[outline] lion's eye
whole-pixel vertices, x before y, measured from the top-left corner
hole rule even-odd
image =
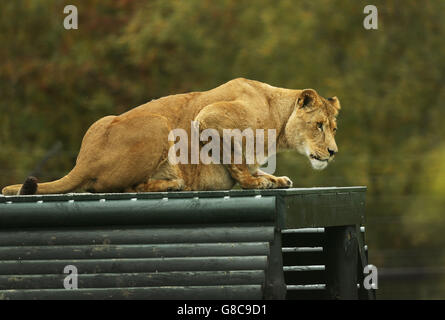
[[[317,122],[317,128],[321,131],[323,131],[323,123],[321,122]]]

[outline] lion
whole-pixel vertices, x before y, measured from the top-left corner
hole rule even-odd
[[[172,129],[181,128],[190,133],[192,121],[197,121],[202,128],[212,128],[220,132],[226,128],[243,130],[247,128],[276,130],[276,151],[295,150],[308,158],[313,168],[317,170],[324,169],[333,159],[338,150],[335,138],[337,128],[336,119],[340,109],[340,103],[337,97],[325,99],[312,89],[296,90],[276,87],[257,81],[241,78],[237,78],[208,91],[172,95],[154,100],[134,108],[118,116],[106,116],[95,122],[87,131],[83,138],[75,166],[67,175],[57,181],[38,183],[34,177],[28,178],[25,183],[5,187],[2,191],[3,195],[30,194],[52,194],[82,191],[103,193],[110,192],[145,192],[195,190],[220,190],[233,188],[237,182],[243,189],[290,188],[293,182],[287,177],[278,177],[261,171],[261,163],[232,163],[188,164],[171,162],[168,155],[173,143],[168,137]]]

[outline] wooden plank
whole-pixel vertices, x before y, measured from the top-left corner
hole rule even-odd
[[[267,256],[245,256],[241,257],[210,257],[168,258],[128,259],[61,260],[32,260],[0,261],[0,275],[27,274],[62,274],[66,265],[74,265],[78,270],[79,274],[88,273],[119,273],[117,272],[129,273],[175,271],[214,271],[237,270],[266,270]]]
[[[305,194],[311,194],[347,192],[366,192],[366,186],[353,186],[349,187],[324,187],[302,188],[276,189],[269,189],[261,190],[257,189],[243,190],[238,190],[200,191],[161,192],[135,193],[72,193],[64,194],[42,195],[12,196],[6,196],[0,195],[0,203],[8,201],[15,202],[35,202],[40,200],[45,201],[66,201],[73,200],[77,201],[90,200],[101,200],[99,199],[114,200],[149,199],[176,198],[196,198],[194,197],[205,198],[234,197],[247,197],[260,195],[263,196],[289,196]]]
[[[78,288],[102,288],[125,287],[177,286],[200,286],[223,285],[233,285],[264,284],[265,278],[265,274],[264,270],[243,270],[239,271],[201,271],[179,272],[132,273],[116,273],[94,274],[81,274],[77,276]],[[0,290],[19,289],[62,289],[66,274],[44,274],[42,275],[4,275],[0,276]]]
[[[336,193],[302,194],[285,197],[287,213],[286,214],[286,228],[300,228],[323,227],[362,224],[364,221],[364,210],[365,202],[364,200],[365,192],[355,192],[343,193],[338,192]]]
[[[331,299],[358,299],[357,279],[358,245],[356,230],[355,226],[345,226],[341,227],[330,227],[325,229],[327,241],[325,249],[326,249],[327,290]]]
[[[283,263],[283,258],[281,248],[282,248],[281,235],[281,229],[276,229],[274,234],[274,238],[270,245],[270,252],[268,264],[266,271],[266,282],[264,288],[264,299],[285,299],[286,293],[286,288],[284,280]]]
[[[108,299],[138,299],[163,300],[167,299],[172,300],[204,300],[213,299],[224,300],[235,299],[256,300],[261,299],[262,295],[261,285],[235,285],[231,286],[194,286],[186,287],[182,286],[137,288],[107,288],[85,289],[72,290],[58,289],[26,290],[0,290],[0,300],[18,299],[22,300],[33,299],[38,300],[49,299],[53,300],[74,299],[95,299],[99,300]]]
[[[318,290],[324,290],[326,289],[326,285],[324,284],[310,284],[306,285],[287,285],[287,290],[292,291],[297,291]]]
[[[72,228],[50,229],[31,229],[24,231],[20,230],[9,230],[0,232],[0,246],[28,246],[51,245],[66,245],[113,244],[151,244],[174,243],[206,243],[229,242],[242,242],[271,241],[274,236],[274,230],[273,226],[267,227],[202,227],[195,225],[188,228],[142,228],[140,227],[116,229],[108,228]]]
[[[325,266],[323,265],[300,265],[298,266],[283,266],[283,269],[285,272],[289,271],[294,272],[299,272],[318,271],[325,271]]]
[[[46,246],[22,246],[0,247],[0,260],[24,260],[59,259],[94,259],[117,258],[145,258],[168,257],[187,257],[210,256],[250,256],[261,255],[265,256],[269,254],[269,242],[244,242],[240,243],[193,243],[159,244],[155,245],[149,244],[121,245],[68,245]]]
[[[282,232],[284,234],[311,234],[316,233],[314,234],[320,233],[324,233],[326,228],[320,227],[316,228],[307,228],[289,229],[283,229]]]
[[[283,253],[292,254],[315,253],[321,253],[323,252],[323,248],[321,247],[283,247],[282,250]]]
[[[149,199],[119,200],[91,201],[44,201],[40,203],[19,202],[11,204],[0,203],[0,224],[1,228],[47,227],[120,225],[161,224],[165,225],[180,224],[214,223],[270,222],[274,220],[275,210],[275,197],[270,196],[266,197],[219,198]]]

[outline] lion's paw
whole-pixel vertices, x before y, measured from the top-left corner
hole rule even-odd
[[[278,183],[278,188],[291,188],[293,185],[293,183],[291,179],[286,176],[281,176],[283,177],[277,177]]]
[[[292,187],[293,183],[287,176],[278,177],[272,176],[267,176],[268,179],[272,182],[273,186],[272,188],[288,188]]]

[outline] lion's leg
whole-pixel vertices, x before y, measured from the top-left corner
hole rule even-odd
[[[146,183],[138,185],[135,189],[136,192],[153,192],[174,191],[181,191],[185,189],[185,184],[183,179],[167,180],[160,180],[148,179],[150,180]]]
[[[252,175],[249,170],[247,164],[231,164],[227,166],[227,167],[231,175],[235,180],[239,182],[240,186],[244,189],[256,189],[279,188],[287,188],[291,186],[292,182],[286,177],[275,177],[271,175]]]
[[[235,149],[235,138],[231,138],[230,146],[224,144],[224,129],[249,128],[254,132],[257,124],[249,116],[253,111],[250,106],[238,101],[234,102],[219,102],[209,105],[202,109],[195,119],[200,125],[200,130],[209,129],[215,129],[221,136],[220,144],[222,147],[220,150],[220,162],[224,160],[224,156],[226,152],[230,152],[230,164],[226,165],[233,179],[237,181],[242,188],[249,189],[260,188],[258,189],[273,188],[289,188],[293,183],[286,177],[277,177],[266,174],[256,174],[259,171],[255,170],[251,172],[248,165],[246,159],[246,153],[247,137],[237,144]],[[239,162],[239,152],[241,152],[241,164],[234,163]]]
[[[150,179],[144,183],[137,185],[134,189],[135,192],[151,192],[174,191],[181,191],[187,189],[184,181],[182,177],[182,173],[178,166],[170,163],[169,164],[168,160],[163,163]]]
[[[256,177],[260,177],[258,176],[264,177],[271,181],[272,182],[280,188],[287,188],[292,187],[293,183],[287,176],[277,177],[273,175],[266,173],[259,169],[258,168],[256,173],[254,173],[255,178]]]

